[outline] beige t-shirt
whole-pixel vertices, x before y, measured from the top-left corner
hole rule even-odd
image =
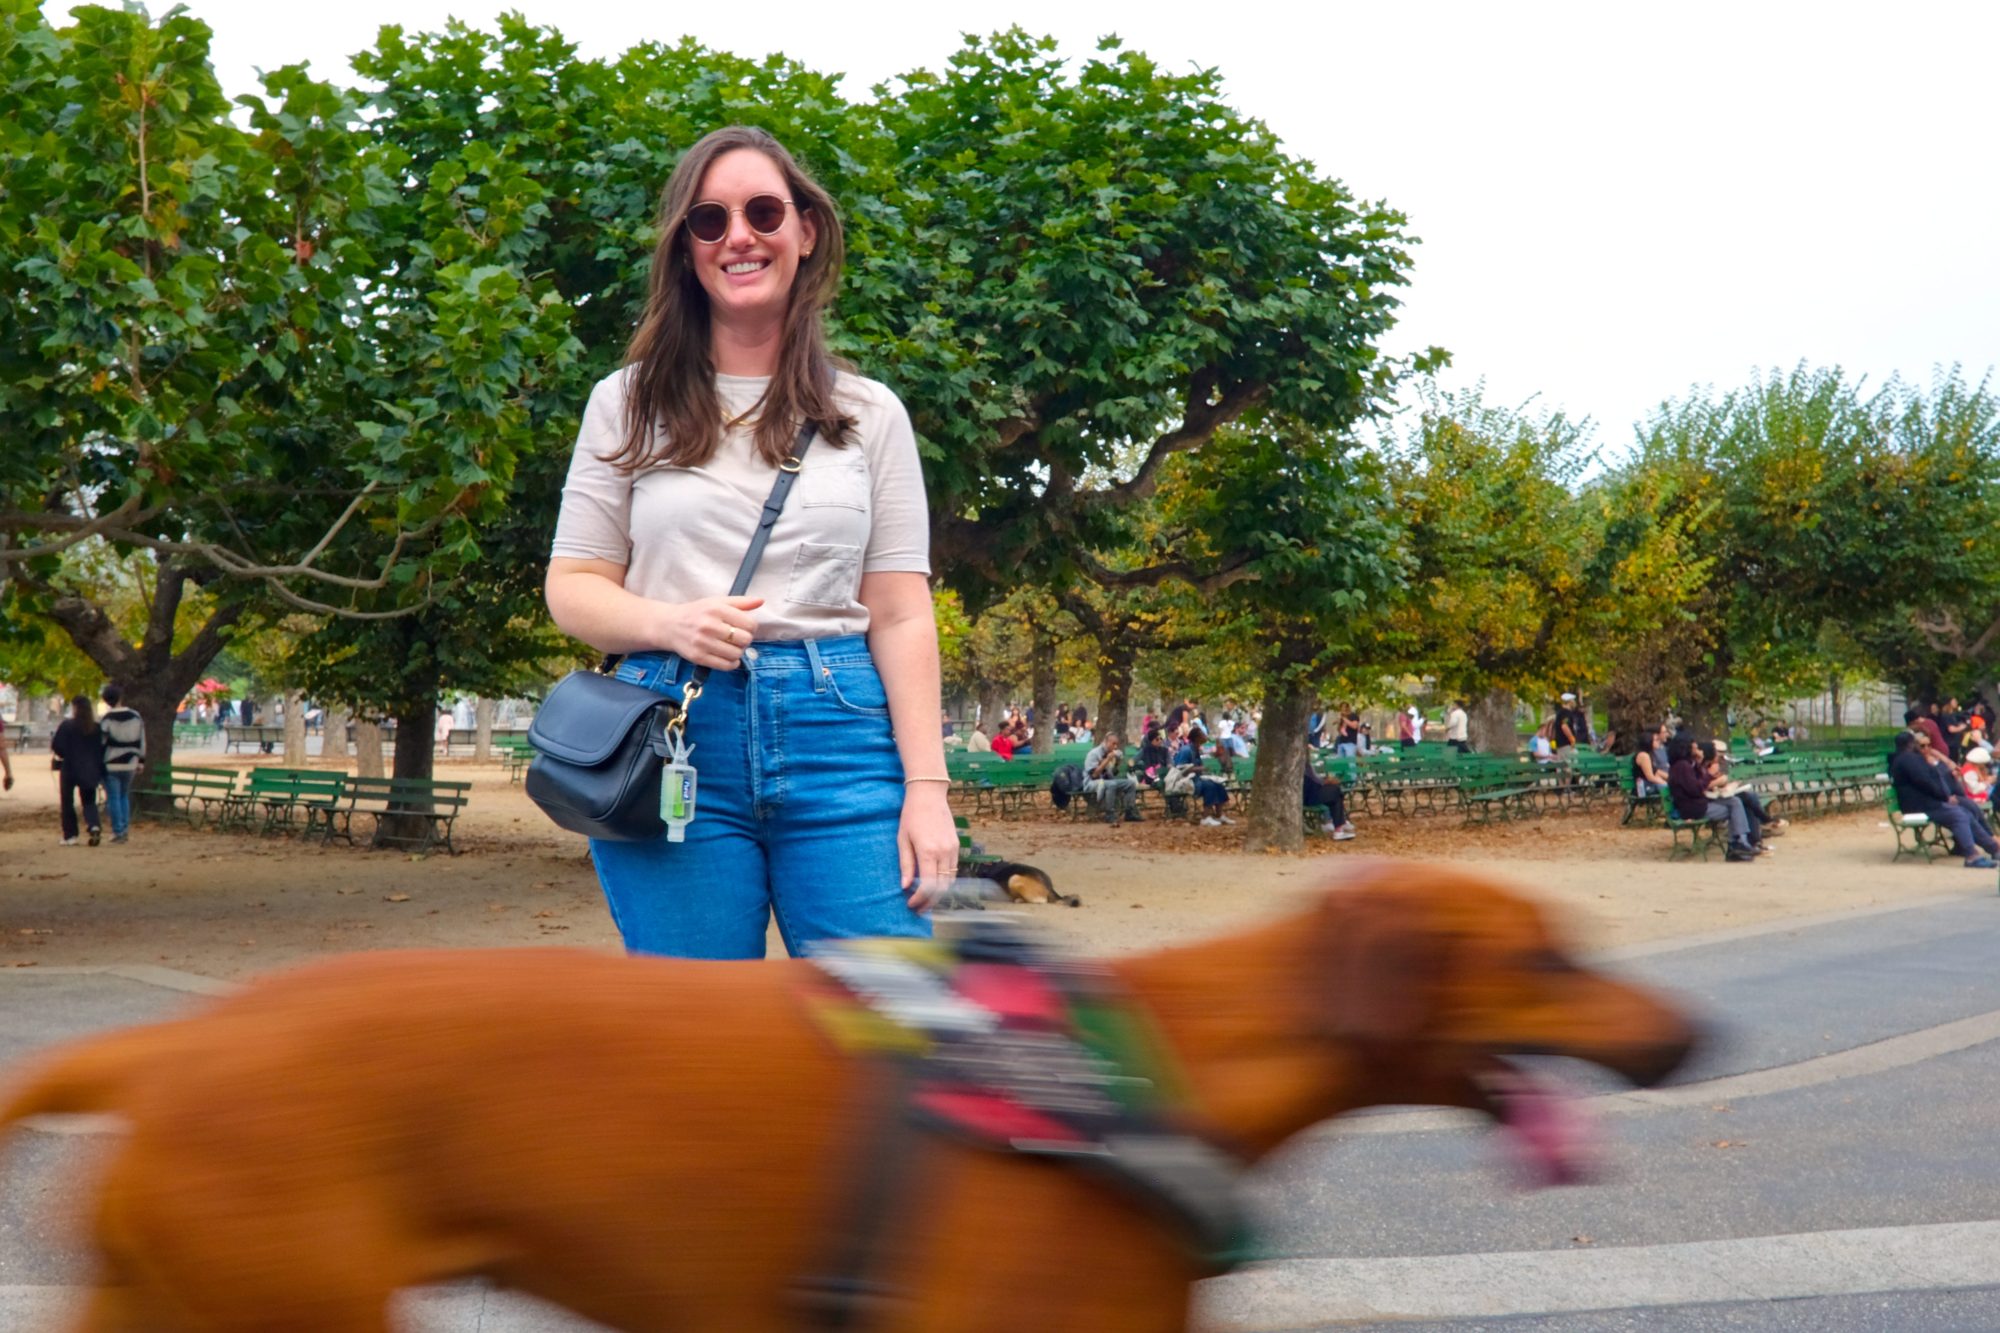
[[[791,641],[867,632],[870,615],[857,599],[862,574],[889,571],[929,574],[927,505],[914,434],[905,408],[886,385],[842,372],[834,390],[843,408],[857,420],[853,444],[841,448],[815,437],[746,594],[766,599],[755,615],[758,639]],[[775,480],[777,470],[757,457],[750,430],[732,425],[711,460],[698,468],[655,466],[622,474],[603,459],[617,452],[623,442],[625,386],[629,367],[598,382],[590,396],[566,481],[552,549],[553,556],[611,561],[626,567],[625,589],[649,598],[677,602],[727,594]],[[715,380],[725,419],[751,408],[765,390],[767,379],[718,375]]]

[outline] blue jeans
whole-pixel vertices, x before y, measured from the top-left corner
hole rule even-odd
[[[773,913],[788,952],[798,955],[816,940],[860,936],[929,936],[930,922],[910,908],[901,885],[897,844],[904,791],[902,766],[891,732],[885,691],[862,635],[812,641],[754,643],[737,670],[711,672],[688,720],[689,761],[697,770],[696,815],[679,844],[660,838],[646,843],[591,841],[592,854],[610,911],[629,951],[705,960],[763,958],[768,925]],[[617,669],[617,677],[678,699],[694,667],[668,653],[629,656]]]
[[[114,837],[126,836],[130,822],[131,806],[130,795],[135,773],[106,770],[104,779],[105,799],[105,811]]]

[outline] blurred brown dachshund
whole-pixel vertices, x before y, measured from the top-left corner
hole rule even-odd
[[[79,1330],[104,1333],[386,1333],[390,1295],[400,1288],[480,1274],[620,1330],[798,1330],[792,1285],[825,1263],[882,1099],[880,1068],[836,1052],[802,1002],[809,963],[684,963],[547,949],[356,954],[273,977],[184,1020],[109,1034],[60,1049],[13,1094],[0,1125],[39,1113],[118,1112],[131,1126],[103,1178],[94,1224],[101,1280]],[[1647,1085],[1668,1075],[1692,1047],[1690,1025],[1663,1000],[1574,963],[1535,907],[1468,874],[1376,864],[1281,920],[1236,935],[1107,964],[1150,1014],[1180,1063],[1202,1134],[1249,1161],[1332,1115],[1378,1103],[1460,1105],[1523,1121],[1521,1139],[1559,1176],[1565,1153],[1545,1089],[1506,1061],[1511,1054],[1575,1056]],[[1197,1261],[1131,1200],[1076,1172],[927,1135],[912,1141],[905,1210],[879,1277],[896,1295],[864,1320],[869,1331],[1165,1333],[1185,1328]]]

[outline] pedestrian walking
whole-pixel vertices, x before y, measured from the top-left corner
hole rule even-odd
[[[77,803],[81,802],[83,827],[87,829],[90,846],[97,846],[102,839],[96,794],[104,779],[102,732],[87,696],[77,694],[71,701],[71,715],[60,723],[51,739],[52,767],[58,774],[60,809],[61,845],[75,846],[79,839]]]
[[[104,685],[101,696],[108,709],[98,723],[102,733],[105,806],[114,845],[128,841],[131,813],[131,792],[145,757],[145,732],[143,718],[138,712],[122,703],[122,688],[116,681]]]

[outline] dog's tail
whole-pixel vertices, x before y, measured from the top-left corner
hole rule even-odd
[[[0,1104],[0,1132],[30,1116],[111,1112],[121,1109],[129,1089],[145,1071],[167,1057],[171,1042],[162,1038],[176,1025],[170,1023],[123,1029],[67,1045],[54,1052],[11,1089]]]

